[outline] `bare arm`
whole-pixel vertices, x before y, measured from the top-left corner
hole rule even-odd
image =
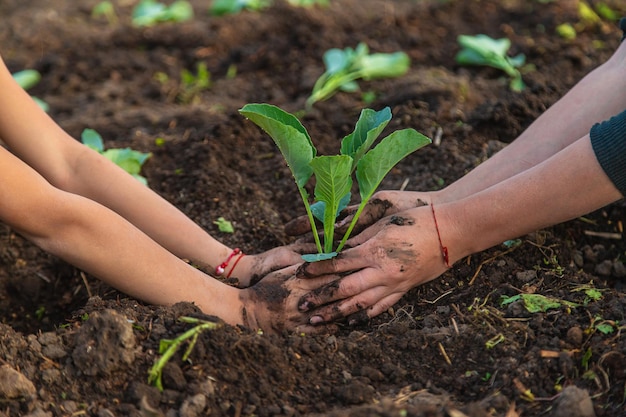
[[[2,177],[0,184],[0,218],[43,249],[91,273],[124,292],[152,303],[168,305],[180,301],[193,301],[206,312],[218,315],[229,323],[241,323],[241,306],[236,289],[215,280],[182,261],[153,241],[130,223],[107,208],[86,198],[62,191],[52,186],[43,178],[6,150],[0,148],[0,170]]]
[[[452,260],[457,260],[467,255],[486,249],[506,240],[526,234],[539,229],[570,220],[619,200],[622,196],[603,170],[594,154],[588,134],[546,160],[526,170],[484,190],[460,200],[438,206],[437,214],[442,224],[442,239],[448,242]]]
[[[435,201],[444,202],[466,197],[489,187],[536,165],[549,158],[589,132],[590,128],[596,123],[603,121],[619,113],[626,108],[626,97],[622,92],[626,90],[626,42],[623,42],[610,59],[590,73],[579,82],[564,96],[554,104],[528,127],[516,140],[492,157],[440,192],[436,193]]]

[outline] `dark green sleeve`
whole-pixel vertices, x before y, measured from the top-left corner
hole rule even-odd
[[[619,190],[623,196],[626,196],[626,109],[619,114],[604,122],[595,124],[590,131],[591,143],[595,154],[602,168],[613,183]]]

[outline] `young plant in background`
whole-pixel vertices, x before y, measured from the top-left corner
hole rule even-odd
[[[118,22],[118,17],[113,4],[111,1],[106,0],[102,1],[94,6],[91,14],[92,18],[99,18],[100,16],[104,16],[110,26],[115,26]]]
[[[311,7],[317,5],[324,7],[326,7],[330,5],[330,0],[288,0],[288,3],[292,5],[292,6],[303,7]]]
[[[82,143],[101,154],[119,166],[142,183],[147,186],[147,179],[139,174],[144,163],[152,155],[149,153],[144,153],[128,148],[112,148],[105,150],[101,136],[94,129],[84,129],[81,135]]]
[[[199,93],[210,88],[212,86],[211,75],[207,68],[206,62],[201,62],[197,64],[197,70],[196,74],[186,69],[181,70],[181,90],[178,95],[178,100],[182,103],[186,104],[191,103],[197,98]]]
[[[31,69],[26,69],[12,74],[13,79],[25,90],[28,90],[33,87],[39,83],[41,79],[41,75],[38,71]],[[40,108],[47,112],[49,111],[49,106],[46,102],[35,96],[31,96],[34,101],[38,104]]]
[[[209,10],[210,15],[221,16],[229,14],[237,14],[243,10],[247,10],[257,12],[268,7],[272,4],[272,0],[213,0],[212,4]]]
[[[458,42],[462,48],[455,57],[458,64],[465,65],[478,65],[489,66],[504,71],[511,78],[509,86],[512,91],[521,92],[525,87],[519,68],[525,64],[525,54],[520,54],[514,57],[507,56],[507,53],[511,46],[510,40],[506,38],[495,39],[483,34],[473,36],[463,35],[458,36]]]
[[[194,324],[194,327],[174,339],[162,339],[159,343],[159,352],[162,356],[155,362],[149,371],[148,383],[153,384],[161,391],[163,391],[162,378],[163,369],[168,362],[178,350],[183,343],[187,342],[188,345],[182,357],[183,362],[187,360],[196,343],[199,336],[202,332],[215,329],[219,327],[220,323],[184,316],[179,318],[179,321],[190,324]]]
[[[190,20],[194,17],[193,9],[190,3],[185,0],[178,0],[174,2],[169,6],[155,0],[141,0],[135,7],[132,12],[132,24],[138,27],[151,26],[163,22],[180,22]]]
[[[326,68],[325,72],[320,76],[314,85],[311,95],[306,99],[306,111],[310,109],[316,102],[328,99],[338,91],[355,92],[359,90],[357,80],[362,79],[366,81],[378,78],[390,78],[402,76],[407,72],[410,66],[410,59],[406,53],[400,51],[392,53],[376,53],[370,54],[368,46],[364,43],[359,43],[355,49],[350,48],[340,49],[334,48],[326,51],[322,57]]]
[[[247,104],[239,111],[256,124],[272,137],[286,161],[296,182],[310,222],[318,253],[301,256],[305,261],[310,262],[332,258],[341,250],[349,237],[363,209],[387,173],[400,161],[411,153],[431,142],[429,138],[412,129],[395,131],[380,141],[378,145],[370,150],[372,145],[391,119],[391,110],[387,107],[377,112],[370,109],[363,109],[353,132],[342,139],[340,155],[318,156],[309,134],[295,116],[269,104]],[[334,246],[334,229],[338,215],[350,203],[353,181],[352,177],[355,172],[361,200],[357,210],[347,230],[336,248]],[[314,196],[317,203],[310,205],[309,195],[305,187],[311,176],[315,176]],[[323,248],[316,228],[314,216],[323,223],[324,241]]]

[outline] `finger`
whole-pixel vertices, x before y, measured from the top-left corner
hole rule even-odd
[[[373,198],[366,204],[357,221],[353,229],[353,233],[357,234],[369,226],[375,223],[382,218],[386,216],[388,210],[394,206],[389,200],[384,200],[377,198]],[[347,216],[337,223],[336,228],[340,233],[344,233],[352,221],[353,215]],[[354,212],[348,214],[353,214],[356,210]]]
[[[308,233],[312,232],[312,228],[308,216],[300,216],[291,220],[284,225],[284,230],[287,235],[292,236],[299,236]],[[322,227],[321,223],[317,219],[315,220],[316,228]]]
[[[300,311],[309,311],[324,305],[358,295],[366,291],[379,285],[377,270],[371,268],[367,268],[355,272],[345,277],[334,280],[313,290],[301,297],[298,303],[298,307]],[[369,304],[364,304],[361,308],[371,305],[379,299],[375,299]],[[355,311],[350,311],[349,314]]]
[[[401,298],[403,294],[394,293],[384,298],[376,303],[372,306],[366,309],[357,312],[345,318],[350,326],[354,326],[367,323],[371,319],[387,311],[397,303]]]
[[[378,233],[384,226],[376,224],[367,229],[360,234],[350,239],[346,243],[346,248],[333,258],[322,261],[304,263],[298,272],[298,276],[304,278],[313,277],[326,274],[342,273],[349,272],[364,268],[372,265],[371,247],[366,242]]]
[[[313,312],[310,321],[313,324],[318,324],[334,322],[346,318],[349,325],[356,325],[365,323],[370,319],[386,311],[398,301],[402,297],[402,293],[395,293],[381,297],[386,288],[381,286],[366,291],[359,295],[321,308]]]
[[[288,248],[297,254],[301,255],[306,254],[315,253],[317,250],[315,243],[309,242],[296,242],[296,243],[289,245]]]

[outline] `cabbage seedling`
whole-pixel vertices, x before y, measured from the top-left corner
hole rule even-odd
[[[193,9],[190,3],[185,0],[177,0],[168,6],[155,0],[143,0],[135,6],[132,12],[132,24],[139,27],[146,26],[152,26],[161,22],[180,22],[193,19],[194,14]]]
[[[460,35],[457,40],[463,49],[456,54],[456,61],[462,65],[480,65],[489,66],[503,71],[511,78],[510,87],[511,91],[521,92],[525,87],[521,75],[518,69],[525,63],[525,54],[520,54],[514,57],[507,56],[507,52],[512,44],[508,38],[494,39],[484,34],[480,34],[475,36],[464,35]]]
[[[26,69],[12,74],[13,79],[25,90],[27,90],[33,87],[39,83],[41,79],[41,74],[36,70],[30,69]],[[37,103],[40,108],[46,112],[50,111],[49,110],[49,106],[46,102],[39,98],[34,96],[30,97]]]
[[[221,16],[229,14],[236,14],[242,11],[242,10],[259,11],[270,6],[273,0],[214,0],[209,11],[210,14],[216,16]]]
[[[304,261],[311,262],[332,258],[342,249],[350,235],[363,209],[385,176],[398,162],[411,153],[431,142],[429,138],[413,129],[403,129],[392,133],[380,141],[376,147],[370,149],[392,117],[389,106],[378,112],[370,109],[363,109],[353,132],[342,139],[340,154],[331,156],[318,156],[309,134],[295,116],[269,104],[247,104],[239,111],[272,137],[286,161],[295,180],[307,213],[317,247],[318,253],[303,255]],[[347,230],[336,248],[334,248],[334,228],[338,214],[350,203],[354,172],[362,200]],[[305,185],[315,176],[314,196],[317,203],[311,205]],[[315,217],[323,223],[324,243],[323,248],[315,224]]]
[[[310,109],[314,103],[328,99],[338,91],[355,92],[359,90],[357,79],[369,80],[379,78],[389,78],[402,76],[407,72],[410,66],[410,59],[406,53],[400,51],[392,53],[376,53],[370,54],[368,46],[364,43],[359,43],[355,50],[349,47],[342,50],[335,48],[327,50],[322,57],[327,70],[320,76],[314,85],[311,95],[306,99],[306,110]]]
[[[112,148],[105,150],[101,136],[94,129],[84,129],[81,135],[81,139],[83,144],[98,152],[119,166],[138,180],[143,184],[147,186],[147,179],[139,174],[142,166],[152,153],[144,153],[128,148]]]

